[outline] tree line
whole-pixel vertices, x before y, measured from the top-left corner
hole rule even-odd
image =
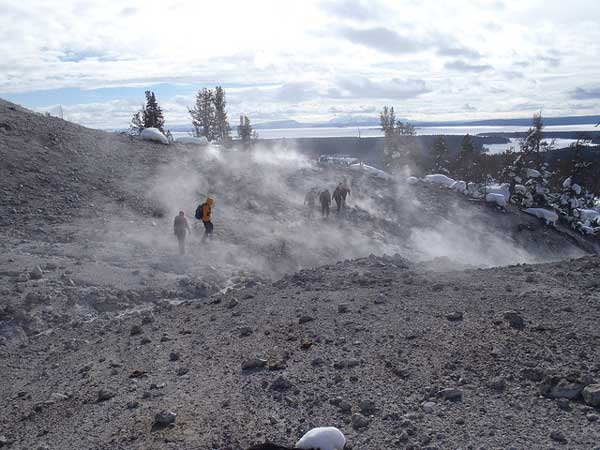
[[[443,174],[455,179],[464,181],[473,188],[485,192],[487,185],[507,183],[509,187],[510,203],[523,208],[536,207],[553,209],[568,223],[576,229],[579,225],[579,210],[592,208],[597,204],[600,193],[600,163],[585,157],[585,150],[591,141],[584,133],[570,147],[570,151],[559,157],[552,142],[545,139],[542,112],[534,114],[530,127],[518,144],[518,151],[511,149],[499,154],[488,155],[482,148],[477,148],[469,134],[465,135],[458,151],[451,152],[444,136],[438,136],[429,148],[421,148],[417,140],[414,127],[408,123],[403,123],[395,118],[394,108],[385,106],[380,114],[381,128],[384,134],[383,163],[387,171],[396,172],[407,168],[410,172],[418,175],[431,174]]]
[[[196,95],[194,107],[188,109],[195,137],[204,137],[211,142],[217,142],[226,145],[232,142],[231,132],[226,105],[225,91],[221,86],[217,86],[213,89],[202,88]],[[170,131],[165,129],[165,119],[161,108],[154,92],[147,90],[145,94],[146,102],[133,116],[130,123],[130,134],[138,135],[146,128],[155,128],[169,137]],[[237,130],[237,138],[243,142],[248,142],[259,137],[252,125],[247,115],[240,115]]]

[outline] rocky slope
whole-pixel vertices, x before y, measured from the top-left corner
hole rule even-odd
[[[563,229],[548,227],[514,209],[504,212],[434,186],[379,178],[367,172],[321,167],[292,149],[222,149],[146,143],[130,137],[88,129],[54,118],[42,116],[0,100],[0,417],[0,447],[64,449],[241,448],[268,438],[290,445],[311,426],[334,425],[343,429],[354,449],[423,448],[594,448],[600,437],[594,384],[598,381],[598,258],[567,259],[597,252],[596,244]],[[190,237],[187,256],[176,255],[171,218],[182,208],[189,216],[208,193],[215,197],[216,241],[200,246],[197,232]],[[313,186],[332,189],[345,177],[352,187],[348,210],[327,220],[306,218],[303,194]]]
[[[596,449],[600,440],[599,404],[600,359],[598,326],[600,261],[595,257],[550,264],[463,271],[439,271],[436,264],[411,264],[400,258],[371,257],[299,272],[262,288],[254,287],[177,305],[162,300],[155,310],[57,326],[27,340],[6,340],[0,350],[3,366],[0,417],[0,434],[9,448],[152,449],[228,448],[241,449],[266,439],[291,444],[312,426],[333,425],[343,429],[353,449],[428,448],[546,448]],[[176,413],[174,424],[158,427],[155,416],[163,411]]]

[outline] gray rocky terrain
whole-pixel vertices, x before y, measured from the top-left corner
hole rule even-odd
[[[560,227],[549,227],[517,210],[501,211],[432,185],[385,179],[346,168],[323,168],[293,149],[235,149],[153,144],[123,135],[88,129],[0,101],[0,400],[0,447],[31,449],[242,449],[267,439],[290,446],[312,426],[331,425],[342,429],[353,449],[441,448],[600,448],[599,270],[596,244]],[[194,208],[208,195],[215,196],[215,241],[201,246],[197,232],[188,241],[188,254],[180,257],[172,232],[172,218],[183,208],[192,224]],[[331,218],[307,220],[303,194],[313,186],[332,188],[345,177],[352,187],[348,210]]]

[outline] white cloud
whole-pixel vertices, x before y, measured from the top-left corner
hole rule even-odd
[[[526,104],[544,105],[545,110],[573,113],[579,105],[586,114],[595,103],[595,93],[600,83],[600,11],[591,0],[571,0],[567,8],[560,0],[524,0],[519,2],[490,0],[455,0],[450,9],[442,0],[423,0],[417,3],[406,0],[308,0],[303,2],[259,1],[190,2],[179,0],[90,1],[70,0],[0,0],[0,96],[47,89],[138,86],[142,100],[144,88],[157,83],[183,83],[197,88],[219,84],[232,87],[227,89],[232,115],[239,111],[270,119],[287,117],[320,119],[395,102],[402,115],[423,118],[449,118],[458,111],[482,117],[510,115]],[[113,126],[130,115],[129,99],[115,99],[66,107],[67,117],[92,126]],[[161,99],[172,123],[185,119],[185,102],[193,103],[193,98],[173,96]],[[473,104],[477,110],[460,106]]]

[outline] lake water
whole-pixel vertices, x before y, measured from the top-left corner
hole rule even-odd
[[[515,151],[520,151],[519,142],[520,140],[517,138],[510,138],[510,143],[498,144],[491,144],[483,146],[488,150],[487,154],[494,154],[501,153],[511,148]],[[567,147],[576,141],[576,139],[547,139],[548,144],[553,144],[553,148],[558,149]]]
[[[316,127],[294,128],[270,129],[261,129],[257,130],[260,139],[302,138],[337,137],[382,137],[383,134],[379,126],[373,126],[371,127]],[[451,126],[447,127],[417,127],[416,131],[418,135],[464,135],[468,133],[472,135],[499,132],[520,132],[527,131],[529,127],[525,126],[520,127],[516,126]],[[545,127],[545,131],[600,131],[600,129],[591,125],[549,126]],[[173,132],[174,137],[185,136],[190,136],[192,133],[180,132]]]

